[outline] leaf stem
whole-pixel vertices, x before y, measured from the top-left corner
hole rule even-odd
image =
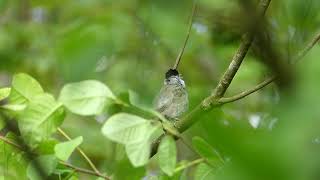
[[[84,152],[80,147],[75,148],[77,149],[77,150],[83,157],[88,163],[93,170],[97,173],[101,174],[99,170],[98,170],[94,164],[90,159]],[[72,140],[69,135],[60,128],[58,128],[58,132],[68,140]]]
[[[205,159],[204,158],[200,158],[195,160],[185,164],[176,168],[174,171],[176,173],[187,168],[191,167],[191,166],[199,164],[205,161]]]
[[[111,178],[107,176],[100,173],[99,173],[89,170],[83,168],[77,167],[73,165],[63,161],[59,161],[59,163],[65,166],[75,170],[75,171],[80,172],[86,174],[88,174],[96,176],[101,177],[107,180],[110,180]]]

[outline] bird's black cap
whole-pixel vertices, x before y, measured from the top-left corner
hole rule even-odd
[[[166,79],[167,79],[172,76],[178,76],[179,74],[179,72],[175,69],[169,69],[166,73],[165,75]]]

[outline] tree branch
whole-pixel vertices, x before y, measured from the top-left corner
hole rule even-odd
[[[250,31],[243,35],[243,38],[239,47],[237,51],[233,57],[231,62],[228,68],[223,75],[220,80],[217,86],[210,97],[204,100],[202,104],[204,108],[210,108],[211,105],[214,100],[215,99],[223,97],[226,91],[231,83],[233,79],[244,59],[252,43],[254,38],[255,32],[254,30],[250,30]],[[269,5],[271,0],[261,0],[259,4],[258,18],[253,20],[255,21],[251,24],[254,24],[261,19],[265,13]],[[248,29],[252,29],[250,26]]]
[[[241,99],[259,90],[263,88],[272,82],[276,79],[276,76],[271,76],[273,77],[270,77],[265,80],[264,81],[257,85],[253,88],[245,91],[239,94],[229,97],[224,97],[219,99],[218,101],[220,105],[227,104],[225,103],[230,103]]]
[[[231,62],[228,68],[223,75],[220,80],[217,86],[211,95],[203,100],[201,104],[200,104],[182,119],[177,122],[176,125],[180,132],[182,132],[189,128],[193,123],[197,121],[197,120],[198,119],[193,117],[199,113],[201,109],[204,110],[208,110],[215,106],[219,105],[219,104],[218,100],[223,97],[227,89],[231,83],[240,66],[248,51],[251,45],[254,38],[254,32],[249,32],[244,35],[241,43],[237,51],[233,57]],[[259,10],[258,19],[254,21],[256,21],[260,19],[265,13],[269,5],[271,0],[262,0],[259,2],[259,6],[258,8]]]
[[[90,159],[84,152],[80,147],[75,148],[77,149],[77,150],[83,157],[88,163],[90,166],[95,172],[96,173],[101,174],[99,170],[98,170],[94,164]],[[58,128],[58,132],[68,140],[70,140],[68,141],[72,140],[69,135],[60,128]]]
[[[215,107],[241,99],[261,89],[266,86],[272,82],[278,77],[274,76],[273,76],[268,78],[264,81],[253,88],[249,90],[243,92],[237,95],[230,97],[226,98],[220,97],[222,98],[212,99],[211,106],[212,108]],[[197,119],[193,117],[200,112],[202,110],[209,110],[202,107],[202,104],[200,104],[195,108],[188,114],[182,119],[178,121],[176,125],[179,131],[182,132],[189,128],[193,123],[197,121]],[[315,35],[315,36],[305,48],[299,52],[295,59],[298,60],[302,59],[314,46],[316,43],[320,41],[320,32]],[[203,102],[207,99],[212,97],[210,96],[203,101]]]
[[[298,53],[297,57],[295,58],[296,60],[295,59],[294,63],[298,61],[304,57],[315,45],[318,41],[319,43],[320,37],[320,32],[318,32],[316,36],[312,39],[302,51]]]

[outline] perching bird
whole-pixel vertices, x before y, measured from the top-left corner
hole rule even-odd
[[[179,64],[188,40],[191,31],[193,19],[196,9],[196,0],[193,4],[192,14],[190,18],[187,34],[182,48],[178,56],[172,69],[170,69],[166,72],[165,77],[164,84],[154,102],[155,109],[168,119],[174,121],[178,118],[185,112],[188,110],[189,101],[188,100],[188,94],[186,90],[185,82],[182,79],[177,69]]]
[[[176,69],[169,69],[166,73],[165,77],[164,84],[155,100],[155,109],[159,112],[164,116],[170,120],[174,120],[181,116],[183,113],[187,111],[189,102],[188,99],[188,93],[187,93],[185,84],[181,77]]]

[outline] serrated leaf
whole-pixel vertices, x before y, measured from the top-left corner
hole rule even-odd
[[[56,102],[52,96],[44,93],[34,97],[25,110],[21,114],[18,119],[18,125],[22,135],[30,144],[28,144],[32,146],[44,140],[49,138],[57,129],[62,123],[65,115],[63,107],[61,103]]]
[[[155,126],[149,125],[149,127],[145,133],[144,138],[138,141],[136,141],[129,143],[125,145],[126,152],[130,161],[133,165],[134,167],[138,167],[143,166],[148,163],[151,151],[151,146],[153,142],[163,134],[163,130],[162,130],[161,126]]]
[[[202,163],[198,165],[194,174],[194,179],[197,180],[210,180],[215,179],[214,172],[214,168],[213,168],[209,166],[205,163]]]
[[[145,138],[148,131],[148,128],[150,128],[150,121],[147,120],[135,115],[124,113],[120,113],[114,115],[109,118],[103,126],[102,129],[102,133],[109,139],[119,143],[126,144],[134,142],[139,142]]]
[[[54,149],[55,150],[55,154],[58,159],[65,161],[67,161],[70,156],[75,149],[81,144],[83,140],[82,136],[81,136],[72,140],[65,142],[57,144]]]
[[[32,77],[28,75],[23,73],[20,73],[13,76],[11,92],[10,91],[9,100],[10,104],[24,104],[32,99],[36,96],[40,94],[44,93],[44,92],[40,84]]]
[[[165,136],[161,141],[158,150],[158,162],[161,170],[166,174],[170,176],[171,176],[175,173],[174,172],[176,165],[176,156],[177,154],[175,140],[170,136]]]
[[[1,88],[0,91],[0,101],[8,97],[10,93],[11,89],[12,88],[5,87],[7,88]]]
[[[221,163],[221,158],[217,151],[209,144],[204,140],[201,138],[196,136],[192,138],[192,144],[195,149],[203,158],[207,159],[210,164],[215,165]]]
[[[83,115],[95,115],[100,114],[103,110],[108,100],[115,99],[115,97],[109,88],[104,84],[98,81],[93,80],[80,81],[82,82],[72,83],[68,84],[63,87],[60,94],[59,101],[63,103],[70,111],[76,114]]]
[[[35,159],[29,163],[27,170],[27,175],[30,180],[42,180],[42,179],[47,177],[51,174],[53,173],[57,166],[58,162],[57,158],[53,155],[43,155],[45,156],[40,156]],[[44,176],[43,178],[40,173],[39,175],[39,168],[40,166]]]

